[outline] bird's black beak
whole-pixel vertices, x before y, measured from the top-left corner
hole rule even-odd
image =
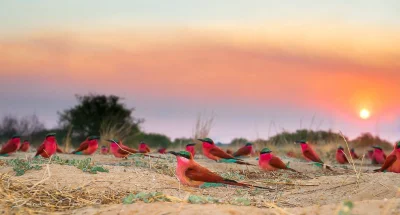
[[[203,139],[196,139],[202,142],[205,142],[205,140]]]
[[[116,142],[113,140],[106,140],[109,142]]]
[[[178,153],[173,151],[170,151],[167,153],[172,154],[176,156],[178,155]]]

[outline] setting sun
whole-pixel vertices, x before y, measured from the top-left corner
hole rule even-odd
[[[370,117],[370,113],[369,110],[365,109],[362,109],[360,112],[360,118],[364,119],[368,119]]]

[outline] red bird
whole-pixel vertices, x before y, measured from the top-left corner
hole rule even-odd
[[[210,159],[214,160],[218,162],[234,163],[241,164],[250,165],[254,165],[249,163],[244,162],[240,159],[238,159],[229,154],[225,152],[214,144],[213,140],[209,138],[204,138],[206,139],[199,139],[197,140],[202,141],[203,154]]]
[[[121,141],[117,142],[116,140],[106,140],[110,142],[110,151],[113,153],[115,157],[120,158],[126,158],[131,154],[137,153],[138,152],[134,149],[132,149],[124,145],[123,145]]]
[[[178,152],[168,152],[176,156],[177,162],[176,174],[179,180],[182,184],[194,187],[198,187],[202,186],[205,182],[212,183],[216,183],[232,185],[244,187],[255,187],[265,189],[270,189],[268,188],[255,186],[234,181],[235,180],[226,179],[212,172],[206,168],[200,165],[194,161],[190,153],[186,151],[182,151]]]
[[[24,141],[19,149],[19,151],[26,152],[29,150],[30,146],[30,144],[28,140],[24,140]]]
[[[382,149],[381,147],[377,146],[373,146],[374,150],[373,154],[372,155],[372,164],[383,164],[385,162],[386,158],[387,157],[385,153]]]
[[[98,143],[99,137],[97,136],[89,136],[85,141],[80,144],[79,148],[72,152],[72,154],[85,155],[90,155],[94,153],[97,149],[98,147]]]
[[[166,148],[162,148],[158,149],[158,152],[161,154],[166,154]]]
[[[349,163],[347,158],[344,152],[344,151],[343,147],[339,146],[336,153],[336,159],[339,164],[344,164]]]
[[[400,141],[395,144],[394,149],[389,155],[386,159],[384,163],[380,169],[375,170],[373,171],[382,172],[386,170],[390,172],[399,173],[400,173]]]
[[[109,148],[108,147],[103,145],[101,148],[101,154],[105,154],[104,155],[109,153]]]
[[[350,156],[354,159],[359,159],[359,157],[355,152],[354,148],[352,148],[350,152]]]
[[[55,153],[56,153],[57,147],[57,142],[55,137],[55,133],[51,133],[47,134],[44,141],[39,147],[37,150],[37,152],[35,155],[35,157],[40,155],[45,158],[49,158],[50,157]]]
[[[0,156],[8,156],[13,153],[14,153],[19,149],[21,144],[20,140],[20,136],[16,135],[15,135],[4,145],[3,146],[0,151]]]
[[[193,147],[197,144],[194,143],[190,143],[192,144],[187,144],[186,147],[186,151],[190,152],[193,158],[194,158],[195,154],[195,147]]]
[[[312,161],[322,165],[322,166],[326,166],[327,169],[332,170],[329,166],[325,165],[324,162],[323,162],[312,148],[310,145],[308,145],[306,141],[297,141],[297,143],[300,143],[302,151],[302,153],[304,157],[307,161]]]
[[[295,170],[287,167],[280,158],[272,154],[270,149],[266,148],[265,148],[261,150],[259,158],[259,168],[266,171],[275,171],[279,169],[289,170],[294,172],[298,172]]]
[[[246,145],[242,147],[238,150],[232,154],[235,157],[245,156],[249,156],[253,151],[253,147],[252,143],[247,143]]]
[[[141,142],[139,146],[139,152],[142,153],[149,153],[150,152],[150,148],[148,147],[146,143],[142,142]]]

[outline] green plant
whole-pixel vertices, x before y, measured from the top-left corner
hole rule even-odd
[[[351,212],[354,206],[352,201],[345,201],[342,206],[339,212],[338,211],[338,215],[349,215],[353,214]]]
[[[188,199],[188,202],[192,204],[200,204],[213,203],[217,203],[219,202],[218,199],[212,198],[214,197],[206,196],[202,196],[190,195]]]
[[[7,162],[8,165],[12,166],[14,171],[16,172],[16,176],[20,176],[25,174],[26,171],[33,169],[38,170],[42,169],[42,167],[36,164],[34,165],[32,165],[32,163],[26,160],[21,159],[17,158],[18,159],[12,159]]]
[[[136,194],[130,194],[124,198],[122,200],[123,204],[131,204],[137,201],[142,201],[146,203],[158,202],[162,201],[163,202],[171,202],[171,199],[167,196],[165,195],[161,192],[154,192],[150,193],[140,192]]]

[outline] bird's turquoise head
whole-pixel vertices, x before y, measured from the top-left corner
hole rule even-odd
[[[307,144],[307,141],[303,140],[298,140],[296,141],[295,142],[295,143],[302,144]]]
[[[57,134],[55,133],[48,133],[46,136],[46,138],[51,137],[53,137]]]
[[[339,146],[338,148],[339,150],[343,150],[345,149],[341,146]]]
[[[260,153],[261,154],[267,154],[273,152],[268,148],[263,148]]]
[[[351,152],[354,152],[356,150],[353,148],[351,148]]]
[[[197,144],[195,143],[190,143],[192,144],[187,144],[186,147],[195,146]]]
[[[94,136],[89,136],[88,140],[90,141],[91,140],[99,140],[100,138],[100,136],[98,136],[92,135]]]
[[[395,149],[400,149],[400,141],[397,142],[395,147],[397,148]]]
[[[198,139],[199,141],[204,142],[211,144],[214,144],[213,140],[209,138],[205,138],[201,139]]]
[[[118,140],[114,139],[108,139],[107,141],[111,143],[115,143],[118,144]]]
[[[172,154],[178,157],[183,157],[187,159],[192,159],[191,153],[190,153],[186,151],[175,152],[173,151],[169,151],[168,153]]]
[[[247,142],[245,146],[252,146],[253,144],[249,142],[248,143]]]
[[[372,148],[381,150],[383,149],[379,146],[372,146]]]
[[[18,135],[13,135],[11,138],[11,139],[20,138],[22,136]]]

